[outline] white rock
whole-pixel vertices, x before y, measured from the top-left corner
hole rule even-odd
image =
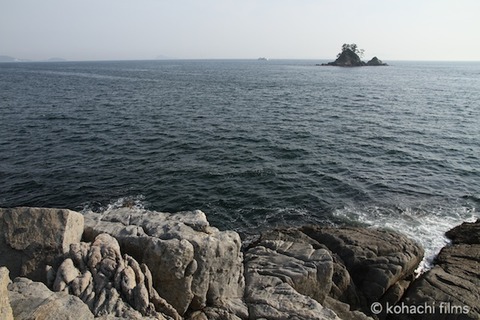
[[[9,276],[9,270],[4,267],[0,267],[0,319],[5,320],[13,320],[13,314],[9,299],[7,286],[11,283]]]
[[[61,319],[70,320],[89,320],[94,318],[87,305],[81,301],[78,297],[62,292],[51,292],[43,283],[35,282],[25,278],[16,278],[13,283],[9,286],[9,296],[15,320],[28,320],[32,319],[53,320]]]

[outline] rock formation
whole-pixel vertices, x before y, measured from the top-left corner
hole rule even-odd
[[[341,53],[335,61],[327,63],[326,65],[331,66],[351,67],[360,66],[365,66],[366,64],[360,58],[356,53],[349,49],[347,49],[341,52]]]
[[[368,313],[370,306],[373,302],[388,302],[393,305],[400,299],[404,291],[414,278],[414,271],[422,260],[424,251],[418,244],[402,235],[392,231],[350,227],[338,228],[325,228],[314,226],[300,228],[304,233],[325,246],[337,256],[337,260],[341,265],[337,280],[339,284],[335,286],[332,296],[353,306],[357,306]],[[342,281],[344,270],[348,271],[348,277]],[[345,282],[349,284],[350,278],[355,286],[344,286]]]
[[[83,215],[73,211],[61,209],[31,208],[0,209],[0,234],[4,235],[0,239],[0,266],[8,267],[11,277],[24,276],[34,280],[46,282],[46,275],[45,268],[47,264],[56,265],[55,258],[69,250],[69,245],[80,241],[83,231]]]
[[[5,320],[13,320],[13,312],[11,307],[9,298],[8,293],[8,286],[10,282],[9,274],[9,270],[4,267],[0,267],[0,319]]]
[[[0,268],[0,319],[7,319],[113,319],[224,320],[274,319],[438,319],[440,314],[445,319],[479,319],[480,222],[461,225],[447,233],[453,244],[444,248],[437,258],[435,267],[415,280],[414,271],[423,257],[423,248],[397,232],[365,228],[308,226],[265,231],[242,244],[238,234],[232,231],[221,231],[210,226],[203,212],[195,211],[171,214],[130,208],[112,210],[102,214],[88,213],[84,216],[71,211],[55,209],[18,208],[0,210],[0,265],[16,268],[11,274],[43,275],[52,292],[44,284],[17,276],[11,283],[7,268]],[[393,314],[386,311],[388,306],[417,306],[424,303],[437,307],[432,314]],[[375,304],[384,309],[379,314],[370,308]],[[84,230],[83,243],[79,237],[78,229]]]
[[[15,320],[45,319],[46,320],[62,319],[69,320],[90,320],[95,318],[87,306],[78,298],[65,292],[53,292],[46,287],[43,283],[38,282],[34,282],[30,279],[18,277],[8,287],[9,291],[8,293]]]
[[[359,50],[356,44],[344,44],[342,47],[342,51],[337,55],[337,59],[335,61],[320,65],[325,66],[333,66],[348,67],[371,66],[386,66],[387,64],[378,59],[376,56],[374,57],[366,63],[362,61],[359,55],[363,55],[364,50]]]
[[[382,62],[382,61],[375,56],[376,57],[374,57],[365,64],[368,66],[387,66],[387,64]]]
[[[394,304],[398,301],[414,277],[414,271],[423,258],[423,249],[416,243],[397,233],[383,230],[373,230],[362,228],[333,228],[313,226],[307,226],[301,228],[281,229],[264,233],[257,242],[253,243],[246,252],[245,256],[247,292],[245,297],[251,311],[263,316],[274,311],[280,316],[270,319],[282,319],[286,313],[303,314],[309,320],[308,311],[312,312],[320,319],[332,310],[343,319],[358,319],[367,318],[364,314],[371,315],[370,307],[373,302],[380,302]],[[282,300],[277,293],[266,300],[263,287],[273,287],[273,293],[280,292],[289,297],[282,299],[293,303],[291,309],[277,309],[286,304],[265,306],[265,300],[274,303]],[[302,299],[295,298],[285,287],[295,289],[296,294],[303,295]],[[315,301],[304,303],[306,296]],[[301,305],[301,311],[295,310],[294,305]],[[255,301],[262,301],[259,307],[255,306]]]
[[[147,266],[139,263],[128,255],[121,256],[120,247],[116,239],[107,234],[99,234],[92,243],[85,243],[71,244],[69,252],[65,256],[64,260],[57,270],[50,269],[49,285],[56,291],[68,292],[78,297],[88,306],[95,316],[112,315],[119,317],[134,319],[141,319],[147,317],[158,319],[165,319],[162,312],[176,320],[181,319],[176,310],[160,297],[153,287],[152,276]]]
[[[443,248],[435,260],[435,266],[419,278],[408,290],[405,296],[401,301],[404,305],[409,306],[427,305],[432,307],[433,311],[428,314],[397,315],[396,319],[438,319],[439,315],[443,315],[445,319],[480,319],[480,306],[479,302],[480,294],[480,220],[474,223],[464,223],[445,234],[452,239],[452,245]]]
[[[204,310],[208,306],[220,309],[224,312],[246,317],[248,311],[242,300],[244,292],[243,259],[240,236],[234,231],[221,231],[210,226],[204,213],[198,210],[173,214],[135,209],[123,208],[111,211],[101,216],[93,213],[85,214],[85,231],[84,238],[88,241],[92,241],[94,237],[101,233],[108,233],[117,239],[123,252],[127,253],[150,268],[155,288],[162,297],[177,310],[180,315],[185,315],[187,311],[192,312]]]
[[[315,249],[311,244],[296,240],[291,241],[262,239],[247,251],[245,255],[245,267],[246,287],[245,300],[248,304],[250,318],[286,319],[295,313],[299,318],[314,319],[339,319],[334,312],[322,306],[326,296],[330,290],[332,284],[331,280],[333,273],[333,260],[327,249]]]

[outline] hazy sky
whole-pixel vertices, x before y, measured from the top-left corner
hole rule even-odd
[[[343,43],[354,43],[365,50],[365,60],[375,55],[384,60],[480,60],[480,0],[215,0],[0,0],[0,55],[7,55],[25,59],[47,59],[53,57],[60,57],[70,60],[141,59],[153,59],[161,55],[176,58],[257,58],[261,56],[270,58],[331,59],[335,57]]]

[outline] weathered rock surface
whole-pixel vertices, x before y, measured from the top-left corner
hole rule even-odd
[[[333,297],[354,307],[363,310],[368,314],[372,303],[377,302],[395,304],[401,297],[404,291],[414,278],[414,272],[421,261],[424,253],[423,248],[413,241],[400,234],[391,231],[361,228],[338,228],[302,227],[302,231],[313,239],[324,245],[337,256],[337,271],[334,277],[334,289],[331,293]]]
[[[64,319],[67,320],[87,320],[94,319],[93,315],[85,304],[78,298],[65,292],[52,292],[42,283],[33,281],[26,278],[16,278],[9,286],[9,292],[8,293],[15,320],[29,320],[33,319],[52,320]]]
[[[6,268],[0,268],[0,319],[43,319],[142,319],[236,320],[245,319],[366,319],[432,319],[480,319],[480,222],[466,223],[447,232],[453,244],[442,249],[436,260],[434,268],[414,280],[414,272],[423,257],[423,248],[396,232],[363,228],[334,228],[315,226],[281,229],[265,232],[242,249],[239,234],[210,227],[203,212],[195,211],[172,214],[125,208],[110,211],[102,215],[93,213],[86,214],[84,240],[92,242],[79,242],[84,219],[73,211],[55,209],[17,208],[0,210],[0,265],[17,267],[16,273],[37,277],[42,275],[56,292],[51,292],[45,285],[23,278],[16,278],[12,284]],[[370,305],[377,301],[383,306],[409,306],[430,305],[436,308],[434,312],[418,314],[371,314]],[[41,270],[47,264],[51,264],[47,272]]]
[[[242,300],[244,292],[243,259],[240,236],[234,231],[221,231],[210,226],[204,213],[200,211],[184,212],[173,214],[126,208],[122,208],[100,215],[92,213],[85,216],[85,240],[90,241],[100,233],[107,233],[116,237],[123,251],[148,266],[151,271],[155,288],[162,297],[177,310],[180,315],[184,315],[187,311],[201,310],[208,306],[224,310],[230,314],[243,318],[247,318],[247,309]]]
[[[480,219],[475,223],[464,223],[446,233],[452,239],[453,244],[443,248],[436,259],[434,267],[419,278],[407,292],[401,303],[408,306],[428,305],[433,307],[436,311],[421,315],[417,314],[405,315],[398,315],[396,319],[480,319],[480,237]]]
[[[321,305],[331,288],[333,271],[333,261],[329,252],[324,249],[315,249],[311,244],[300,241],[269,240],[268,238],[287,238],[276,232],[275,236],[269,235],[264,235],[263,239],[250,248],[245,255],[245,267],[246,287],[245,300],[248,304],[250,320],[259,318],[272,319],[339,319],[334,312]]]
[[[8,286],[10,282],[9,274],[9,270],[4,267],[0,267],[0,319],[5,320],[13,320],[13,314],[8,295]]]
[[[147,266],[139,263],[127,254],[122,257],[119,244],[116,239],[107,234],[99,234],[92,243],[76,243],[70,245],[70,249],[62,263],[57,270],[52,268],[50,274],[54,291],[68,292],[80,298],[89,308],[95,316],[109,315],[122,318],[139,319],[150,317],[157,319],[165,319],[162,312],[176,320],[182,319],[174,308],[161,298],[153,287],[151,274]]]
[[[368,319],[371,303],[378,302],[394,304],[399,300],[414,277],[414,271],[422,259],[424,251],[418,244],[395,232],[360,228],[335,228],[307,226],[306,227],[285,229],[263,233],[259,240],[251,244],[245,254],[246,294],[245,299],[249,305],[250,315],[272,319],[281,319],[289,313],[298,315],[300,319],[328,319],[334,311],[344,319]],[[300,306],[301,311],[296,310],[294,306]]]
[[[480,218],[476,222],[472,223],[464,223],[446,232],[447,237],[452,240],[452,244],[480,244]]]
[[[24,276],[34,280],[46,282],[45,268],[47,264],[54,265],[56,257],[69,250],[69,245],[80,241],[83,231],[83,215],[73,211],[61,209],[35,208],[21,208],[0,209],[0,234],[4,235],[0,239],[0,266],[7,266],[11,273],[11,277]]]

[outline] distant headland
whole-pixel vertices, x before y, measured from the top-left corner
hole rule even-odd
[[[11,62],[60,62],[67,61],[66,59],[58,57],[54,57],[44,60],[37,60],[25,59],[21,59],[14,57],[4,55],[0,55],[0,63]]]
[[[335,61],[324,64],[321,64],[321,66],[334,66],[347,67],[370,66],[387,66],[387,64],[383,62],[375,56],[367,62],[361,61],[361,56],[363,56],[364,50],[358,48],[356,44],[342,44],[342,51],[337,55],[337,59]]]

